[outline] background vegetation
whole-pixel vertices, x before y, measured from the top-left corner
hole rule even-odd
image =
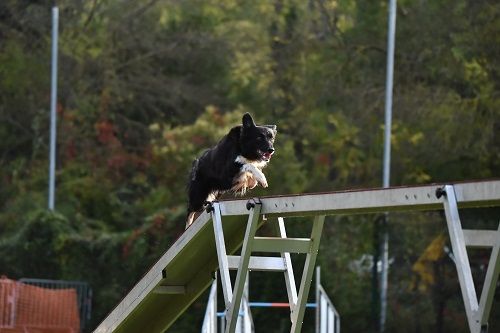
[[[193,157],[216,142],[231,127],[239,123],[243,112],[250,111],[259,123],[278,124],[277,154],[267,170],[270,188],[251,195],[280,194],[376,187],[381,185],[387,1],[355,0],[192,0],[186,1],[60,0],[60,52],[57,187],[56,212],[47,212],[48,147],[51,7],[54,1],[2,0],[0,6],[0,273],[12,278],[29,277],[89,281],[94,291],[92,322],[93,329],[183,231],[186,205],[185,184]],[[391,185],[403,185],[500,177],[500,3],[489,0],[398,0]],[[454,265],[444,251],[446,229],[440,212],[391,215],[390,227],[392,264],[389,285],[388,332],[468,332]],[[346,216],[327,220],[318,261],[322,268],[322,281],[341,314],[343,332],[376,332],[373,310],[371,274],[359,261],[363,254],[374,253],[374,223],[378,216]],[[252,278],[252,300],[284,301],[282,278],[262,279]],[[289,322],[286,312],[254,311],[257,331],[286,332]],[[193,332],[193,323],[201,323],[206,298],[202,298],[173,326],[172,332]],[[497,228],[499,210],[463,211],[464,223]],[[481,285],[488,253],[472,253],[476,282]],[[490,322],[490,332],[500,329],[498,287]],[[307,314],[303,332],[313,332],[313,314]],[[298,234],[309,226],[302,223],[293,224]]]

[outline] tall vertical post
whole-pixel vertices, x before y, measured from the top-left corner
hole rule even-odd
[[[49,186],[48,193],[49,191],[48,206],[49,210],[54,210],[55,202],[55,178],[56,156],[56,146],[57,114],[56,110],[57,106],[57,69],[58,47],[58,28],[59,14],[58,7],[52,7],[52,51],[51,74],[51,94],[50,117],[50,132],[49,173]]]
[[[389,0],[388,34],[387,41],[387,57],[386,80],[385,103],[385,122],[384,145],[383,176],[383,188],[389,187],[390,181],[391,144],[392,112],[393,82],[394,57],[395,41],[396,13],[396,0]],[[384,332],[385,328],[387,309],[388,270],[389,242],[389,238],[387,226],[387,212],[383,224],[382,250],[381,255],[382,265],[380,293],[380,323],[379,321],[380,332]]]
[[[396,0],[389,0],[390,3],[389,8],[388,31],[387,50],[386,86],[385,95],[385,120],[384,143],[383,172],[383,187],[385,188],[389,187],[390,181],[391,144],[392,111],[393,87],[394,52],[395,46],[395,36],[396,14]]]

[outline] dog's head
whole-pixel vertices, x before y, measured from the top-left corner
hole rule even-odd
[[[249,113],[247,113],[243,116],[242,123],[241,140],[240,140],[242,152],[242,156],[250,160],[263,161],[268,162],[275,150],[273,146],[276,134],[277,134],[277,129],[275,125],[266,125],[258,126],[254,123],[253,119]]]

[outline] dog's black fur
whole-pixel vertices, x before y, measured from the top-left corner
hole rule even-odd
[[[250,114],[246,113],[242,119],[242,124],[231,129],[227,135],[223,137],[217,145],[205,151],[202,155],[194,161],[188,185],[188,210],[187,227],[193,222],[195,212],[201,211],[206,202],[215,200],[221,194],[228,191],[243,195],[247,189],[254,188],[259,182],[263,187],[267,187],[267,181],[261,170],[269,161],[274,151],[273,143],[277,132],[275,125],[256,126]]]

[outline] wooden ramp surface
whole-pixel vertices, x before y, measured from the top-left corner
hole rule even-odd
[[[94,333],[123,332],[129,333],[138,332],[162,332],[169,328],[182,313],[211,285],[218,263],[212,222],[209,214],[204,212],[143,277],[95,330]],[[364,190],[267,197],[262,198],[262,214],[269,217],[278,216],[332,215],[341,214],[370,213],[389,211],[428,210],[443,209],[443,198],[438,199],[435,194],[441,183],[421,186]],[[246,205],[247,199],[220,202],[227,254],[233,254],[242,244],[248,216]],[[460,208],[488,206],[500,206],[500,180],[494,180],[453,184],[455,189],[458,204]]]

